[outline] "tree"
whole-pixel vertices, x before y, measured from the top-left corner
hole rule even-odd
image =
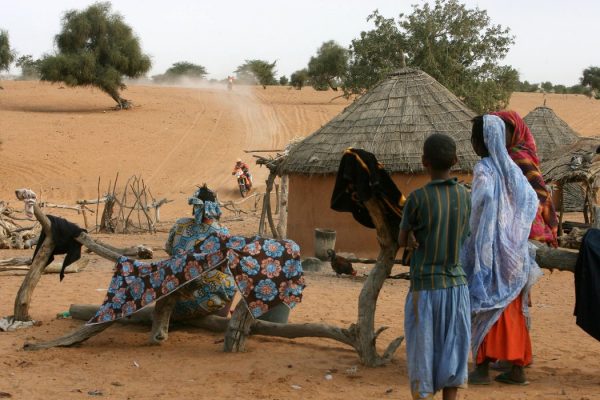
[[[158,83],[168,82],[173,81],[179,78],[184,77],[202,79],[204,79],[208,73],[205,67],[201,65],[194,64],[186,61],[174,63],[164,74],[156,75],[151,78]]]
[[[404,61],[404,55],[403,50],[406,46],[404,37],[393,18],[385,18],[376,10],[367,17],[367,21],[374,21],[375,29],[366,32],[362,31],[359,38],[352,40],[350,47],[350,56],[347,74],[344,79],[343,89],[346,96],[353,94],[361,94],[375,85],[389,74],[403,65]]]
[[[600,67],[595,67],[591,66],[583,71],[583,75],[580,81],[583,86],[587,86],[599,94],[600,90]]]
[[[561,94],[566,94],[567,92],[567,88],[566,86],[561,84],[556,84],[558,85],[554,85],[553,89],[554,93]]]
[[[53,82],[63,82],[69,86],[96,86],[117,102],[119,108],[129,108],[130,102],[120,97],[120,91],[126,88],[122,77],[136,78],[142,76],[150,69],[151,63],[149,56],[142,53],[138,39],[120,15],[112,12],[110,3],[95,3],[83,11],[73,10],[66,12],[62,20],[62,31],[55,38],[58,54],[45,56],[41,61],[40,70],[41,80]]]
[[[279,78],[279,84],[282,86],[287,86],[289,82],[289,79],[284,75]]]
[[[305,86],[309,78],[307,69],[302,69],[292,73],[290,80],[290,85],[299,90],[301,90],[303,86]]]
[[[583,94],[589,97],[591,96],[591,92],[590,88],[585,86],[581,84],[577,84],[567,88],[567,93],[572,94]]]
[[[245,63],[239,66],[235,71],[238,82],[249,84],[261,84],[265,90],[267,85],[276,85],[277,83],[275,76],[275,70],[276,60],[272,63],[266,62],[268,61],[253,59],[255,60],[245,60]]]
[[[554,86],[553,85],[550,81],[545,81],[547,82],[542,82],[540,85],[542,89],[546,92],[552,92]]]
[[[523,82],[519,82],[517,87],[515,91],[522,92],[537,92],[539,88],[539,84],[534,84],[530,83],[526,80]]]
[[[15,64],[17,67],[21,68],[21,79],[26,80],[38,80],[40,77],[40,73],[39,71],[41,60],[35,60],[32,55],[23,55],[18,58]]]
[[[8,32],[4,30],[0,30],[0,71],[8,70],[15,58],[15,52],[10,47],[9,37]],[[2,88],[0,85],[0,89]]]
[[[346,73],[348,64],[348,51],[332,40],[323,43],[317,52],[317,56],[312,56],[308,64],[308,74],[314,88],[318,90],[326,90],[328,86],[337,92],[338,86],[342,79]]]
[[[366,19],[375,21],[375,29],[367,32],[361,32],[360,37],[352,41],[349,71],[344,84],[344,94],[363,93],[391,72],[403,65],[405,53],[408,57],[407,64],[425,71],[479,112],[489,111],[504,107],[517,83],[513,79],[518,73],[512,68],[499,65],[514,41],[507,28],[492,24],[486,10],[470,9],[456,0],[436,0],[434,4],[414,5],[411,15],[400,14],[398,20],[383,17],[377,10]]]

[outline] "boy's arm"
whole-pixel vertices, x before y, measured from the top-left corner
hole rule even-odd
[[[400,230],[398,238],[398,243],[400,247],[408,247],[415,248],[416,241],[414,236],[413,229],[415,225],[415,218],[417,207],[414,195],[410,194],[404,205],[403,212],[403,217],[400,226]]]
[[[401,229],[399,234],[398,241],[399,247],[403,247],[411,249],[416,249],[419,245],[417,241],[413,231],[411,229],[410,231],[404,230]]]
[[[398,239],[398,245],[401,247],[406,247],[408,242],[408,237],[409,231],[404,230],[400,230],[399,236]]]

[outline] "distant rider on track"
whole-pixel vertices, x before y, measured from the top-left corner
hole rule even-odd
[[[253,182],[251,173],[249,172],[249,168],[247,164],[242,161],[241,159],[237,159],[236,163],[233,170],[232,175],[235,175],[237,170],[241,169],[247,178],[250,183],[251,186]]]

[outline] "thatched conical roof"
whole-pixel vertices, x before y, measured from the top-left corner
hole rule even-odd
[[[422,147],[425,139],[434,132],[445,133],[453,137],[457,145],[458,162],[456,170],[470,173],[478,158],[471,147],[471,120],[476,114],[468,108],[453,94],[425,72],[410,68],[402,68],[374,87],[326,124],[292,148],[282,166],[282,172],[288,173],[327,174],[336,172],[344,150],[349,147],[361,148],[374,153],[388,171],[410,173],[424,171],[421,163]]]
[[[535,139],[540,160],[544,160],[553,152],[558,148],[571,144],[579,139],[579,135],[555,114],[553,110],[545,106],[541,106],[536,108],[524,117],[524,120],[530,129]]]

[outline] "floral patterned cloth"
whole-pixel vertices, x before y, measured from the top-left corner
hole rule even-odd
[[[181,320],[200,317],[217,312],[231,304],[236,291],[234,278],[230,274],[217,270],[213,270],[197,278],[186,286],[186,290],[180,292],[180,296],[175,305],[172,316],[172,320]],[[201,243],[213,234],[229,235],[228,229],[217,222],[222,213],[217,202],[203,201],[195,197],[191,197],[188,202],[194,205],[194,218],[183,218],[176,221],[169,233],[165,246],[166,252],[170,255],[181,255],[193,250],[195,246]]]
[[[300,257],[300,248],[296,243],[290,240],[265,239],[258,236],[248,238],[215,232],[194,246],[194,250],[181,254],[175,254],[169,259],[152,263],[145,263],[124,257],[119,258],[104,302],[96,314],[87,324],[93,324],[113,321],[130,315],[200,277],[207,277],[210,272],[215,270],[233,276],[237,288],[253,316],[257,318],[282,302],[291,308],[301,301],[303,288],[305,287]]]

